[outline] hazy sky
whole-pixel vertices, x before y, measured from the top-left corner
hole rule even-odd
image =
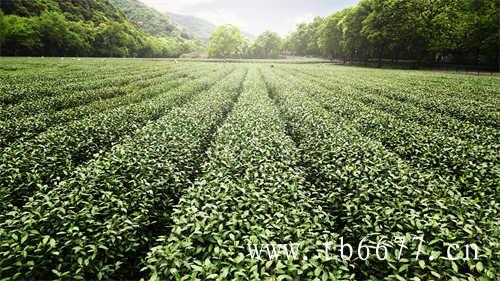
[[[257,35],[266,30],[272,30],[284,35],[293,30],[296,24],[300,22],[312,20],[316,16],[325,16],[342,9],[356,5],[359,0],[140,0],[143,2],[155,8],[160,11],[167,11],[196,16],[207,20],[217,25],[231,23],[252,34]]]

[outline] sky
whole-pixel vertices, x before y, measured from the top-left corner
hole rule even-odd
[[[332,13],[357,4],[360,0],[139,0],[163,13],[166,11],[188,15],[196,16],[218,25],[227,24],[235,24],[241,29],[256,36],[267,30],[275,31],[283,36],[294,30],[295,26],[301,22],[309,22],[316,16],[326,16]]]

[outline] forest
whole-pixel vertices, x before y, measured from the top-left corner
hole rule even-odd
[[[240,37],[236,27],[221,27],[213,36],[208,55],[215,57],[223,56],[254,58],[278,58],[285,55],[321,57],[346,61],[381,61],[385,58],[395,62],[403,60],[412,60],[417,62],[498,65],[499,2],[483,0],[363,0],[355,7],[339,11],[324,18],[316,17],[312,22],[299,24],[294,32],[285,38],[281,38],[274,32],[265,32],[253,43]]]
[[[395,60],[406,59],[412,59],[420,62],[426,60],[441,63],[449,62],[475,64],[498,64],[498,40],[499,20],[498,16],[499,2],[486,0],[365,0],[360,2],[358,6],[335,13],[323,19],[317,17],[311,24],[301,24],[286,42],[285,49],[300,55],[320,55],[347,60],[366,60],[372,58],[379,60],[383,58]]]

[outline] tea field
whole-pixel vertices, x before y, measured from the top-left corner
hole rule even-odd
[[[500,280],[500,77],[496,75],[471,75],[441,72],[373,69],[313,63],[307,64],[243,61],[233,63],[159,60],[93,59],[0,58],[0,280],[416,280]],[[298,245],[299,258],[254,259],[249,245]],[[352,248],[350,260],[338,253],[347,242]]]

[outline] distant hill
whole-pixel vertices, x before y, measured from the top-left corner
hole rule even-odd
[[[217,27],[213,24],[207,21],[193,16],[177,14],[168,12],[164,13],[181,26],[188,30],[195,36],[204,42],[208,42],[210,35],[215,31]]]
[[[137,0],[108,0],[118,8],[121,9],[128,19],[138,24],[143,31],[150,35],[157,36],[164,36],[166,37],[178,35],[186,39],[193,39],[193,35],[189,34],[189,32],[181,28],[167,15],[161,13]]]
[[[194,16],[177,14],[169,12],[164,13],[169,16],[171,19],[190,32],[198,38],[204,42],[208,42],[211,34],[217,29],[216,25],[208,21]],[[253,40],[256,37],[253,35],[242,31],[243,35]]]
[[[108,0],[125,14],[127,19],[138,24],[145,33],[155,36],[166,36],[179,35],[186,39],[197,39],[205,43],[207,43],[211,34],[216,30],[217,26],[206,20],[194,16],[184,15],[168,12],[162,13],[150,7],[138,0]],[[255,39],[253,35],[243,32],[243,35],[251,39]]]

